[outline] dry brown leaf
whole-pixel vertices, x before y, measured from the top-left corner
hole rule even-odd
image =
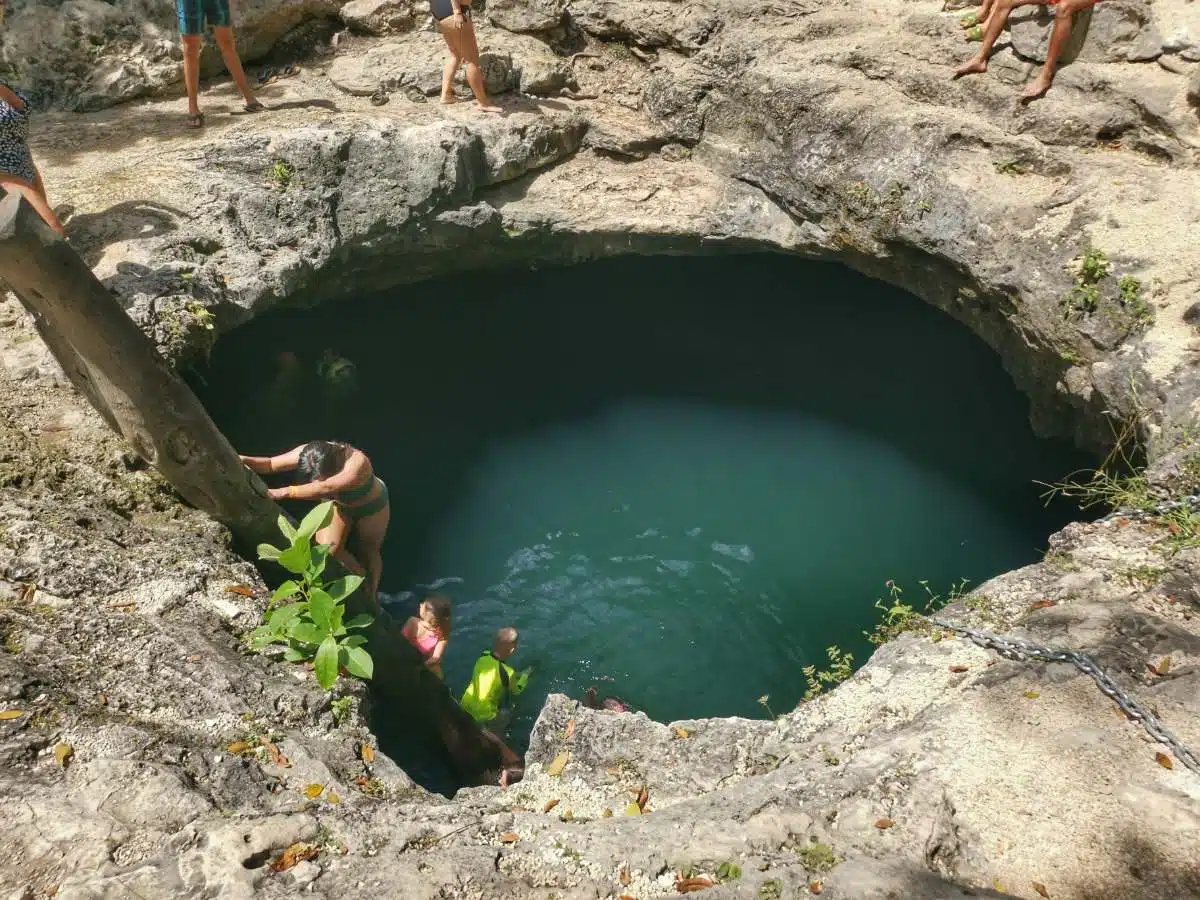
[[[363,744],[360,749],[360,755],[363,762],[369,765],[374,763],[375,758],[375,751],[372,745]]]
[[[269,863],[270,868],[277,873],[289,870],[300,862],[313,859],[319,853],[318,848],[310,844],[302,842],[298,842],[287,847],[279,857]]]
[[[629,895],[624,894],[619,896],[619,900],[635,900],[637,899]]]
[[[1178,524],[1174,522],[1170,522],[1168,525],[1168,529],[1173,536],[1177,536],[1181,534],[1182,529]]]
[[[605,808],[602,812],[602,818],[609,818],[613,816],[613,811],[609,808]]]
[[[61,768],[66,768],[74,753],[73,747],[65,743],[58,743],[54,749],[54,755],[57,765]]]
[[[1035,891],[1044,898],[1049,900],[1050,896],[1045,885],[1039,882],[1033,881],[1032,886]]]
[[[648,792],[644,785],[638,793],[636,802],[639,808],[639,810],[644,812],[649,797]]]
[[[809,892],[815,895],[823,894],[823,886],[821,880],[815,880],[809,886]]]
[[[318,798],[324,790],[324,786],[322,785],[313,783],[314,784],[308,784],[304,791],[304,795],[311,800]]]
[[[623,886],[627,886],[632,882],[632,877],[628,871],[628,870],[623,868],[621,871],[619,876],[620,882]]]
[[[952,673],[964,673],[969,670],[969,666],[959,665],[951,665],[948,670]]]
[[[23,710],[9,709],[11,710],[6,710],[0,711],[0,721],[5,721],[18,719],[27,713]]]
[[[332,805],[338,805],[342,802],[340,797],[335,791],[329,791],[326,795],[326,801]]]
[[[548,813],[556,807],[560,803],[560,799],[552,799],[545,804],[543,811],[543,813]]]
[[[705,876],[699,876],[685,879],[681,878],[677,879],[676,888],[678,893],[683,894],[698,892],[713,887],[713,881],[709,878]]]
[[[569,761],[569,751],[561,751],[554,759],[547,770],[547,774],[552,777],[560,777],[563,773]]]
[[[245,585],[240,584],[237,584],[226,587],[225,591],[231,593],[244,597],[252,597],[256,594],[253,589]]]
[[[1159,765],[1167,769],[1173,769],[1174,765],[1172,759],[1162,752],[1156,752],[1155,758]]]
[[[360,787],[364,787],[370,782],[366,776],[360,776],[355,779],[355,784]]]
[[[1166,656],[1160,661],[1155,669],[1156,674],[1163,676],[1167,675],[1170,670],[1171,662],[1171,656]]]
[[[1029,606],[1030,610],[1035,610],[1048,608],[1056,605],[1054,600],[1043,599],[1034,602]]]
[[[895,824],[894,820],[884,817],[886,818],[881,818],[875,821],[874,826],[880,830],[884,830],[892,828]]]
[[[621,770],[615,767],[611,767],[606,769],[606,774],[615,777],[621,775]]]
[[[229,744],[226,749],[231,754],[236,755],[240,755],[250,749],[250,744],[245,741],[236,741]]]
[[[499,838],[502,843],[509,844],[515,844],[519,839],[519,835],[513,832],[505,832],[500,835]]]
[[[678,727],[674,727],[674,734],[677,739],[686,739],[690,737],[690,732],[684,728]]]
[[[288,768],[293,765],[290,761],[279,749],[274,743],[269,742],[264,745],[270,761],[272,765],[282,768]]]
[[[564,740],[571,740],[576,730],[576,720],[573,718],[568,721],[564,736]]]

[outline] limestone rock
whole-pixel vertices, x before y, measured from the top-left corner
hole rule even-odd
[[[700,3],[682,5],[670,0],[645,0],[636,4],[625,3],[620,0],[574,0],[569,7],[572,21],[589,34],[602,39],[632,42],[647,48],[665,47],[693,53],[704,45],[722,26],[722,21],[712,9]]]
[[[1067,48],[1063,53],[1064,61],[1075,59],[1095,62],[1152,61],[1163,52],[1163,42],[1152,19],[1150,6],[1140,0],[1106,0],[1090,10],[1078,13]],[[1010,21],[1013,48],[1021,57],[1043,63],[1054,19],[1052,7],[1031,7],[1014,12]]]
[[[415,26],[417,15],[411,0],[351,0],[340,9],[340,18],[354,32],[371,35],[388,35],[409,31]]]
[[[1200,67],[1189,77],[1187,92],[1187,98],[1189,103],[1196,107],[1200,107]]]
[[[486,16],[490,23],[507,31],[519,33],[535,33],[552,31],[562,25],[566,5],[565,0],[490,0],[486,6]]]

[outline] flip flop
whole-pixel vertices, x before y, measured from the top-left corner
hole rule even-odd
[[[266,108],[262,103],[256,100],[251,103],[246,104],[244,108],[245,112],[250,113],[257,113],[265,110]]]
[[[189,115],[187,119],[187,127],[193,129],[198,129],[204,127],[204,118],[203,114],[198,113]]]
[[[259,88],[264,87],[279,80],[297,75],[301,70],[299,65],[289,64],[281,68],[279,67],[269,67],[261,71],[258,75],[257,80],[257,84]]]

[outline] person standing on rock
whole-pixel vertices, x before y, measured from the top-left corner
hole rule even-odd
[[[449,104],[456,102],[453,85],[459,65],[465,63],[467,81],[476,98],[480,111],[492,113],[503,112],[487,94],[484,77],[479,64],[479,52],[473,25],[470,2],[462,0],[430,0],[431,11],[447,44],[450,54],[444,69],[441,97],[442,103]]]
[[[199,62],[206,23],[213,27],[213,35],[226,67],[243,97],[246,112],[259,112],[265,108],[255,97],[249,85],[236,49],[228,0],[176,0],[178,24],[182,40],[184,60],[183,64],[185,84],[189,102],[188,127],[201,128],[205,122],[198,103],[199,81]]]
[[[978,53],[955,71],[954,78],[986,72],[991,51],[1013,9],[1020,6],[1031,5],[1053,6],[1055,10],[1055,20],[1050,38],[1045,63],[1040,74],[1022,93],[1022,100],[1029,101],[1043,97],[1051,86],[1059,58],[1071,34],[1074,14],[1094,6],[1098,0],[994,0],[984,4],[984,33]]]

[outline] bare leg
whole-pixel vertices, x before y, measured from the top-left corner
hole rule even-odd
[[[1012,10],[1018,6],[1029,5],[1047,5],[1049,0],[995,0],[978,53],[955,71],[954,79],[970,74],[983,73],[987,71],[988,61],[993,47],[1005,25]]]
[[[188,107],[189,115],[194,122],[201,115],[198,103],[199,79],[199,60],[202,43],[202,37],[198,35],[186,35],[182,37],[184,78],[188,99]],[[197,122],[193,127],[199,127]]]
[[[353,526],[356,540],[356,548],[364,566],[369,587],[374,604],[378,606],[378,592],[383,566],[381,551],[390,520],[390,508],[386,508],[359,521]]]
[[[1057,68],[1057,62],[1071,34],[1074,14],[1095,4],[1095,0],[1060,0],[1055,10],[1056,16],[1048,47],[1046,60],[1041,72],[1022,94],[1022,99],[1028,101],[1040,98],[1047,92],[1051,85]]]
[[[441,103],[450,104],[456,102],[453,86],[453,82],[458,69],[462,61],[459,51],[459,38],[458,31],[447,25],[439,21],[439,26],[448,48],[450,55],[444,67],[441,96]]]
[[[0,176],[0,186],[11,192],[15,191],[21,193],[48,226],[61,236],[65,237],[65,229],[50,206],[43,189],[39,190],[41,180],[39,173],[36,185],[32,185],[4,176]]]
[[[346,549],[345,544],[353,526],[352,522],[343,515],[335,506],[332,520],[329,525],[317,532],[313,539],[315,543],[322,544],[329,546],[334,557],[353,573],[362,576],[366,576],[366,570],[353,554]]]
[[[226,67],[242,95],[247,106],[253,106],[258,103],[249,85],[236,49],[232,28],[228,27],[215,27],[212,33],[220,51]]]
[[[502,112],[501,108],[497,106],[487,93],[483,74],[479,64],[479,53],[472,20],[467,18],[461,30],[460,47],[466,67],[466,78],[475,96],[480,110],[486,112],[495,113]]]

